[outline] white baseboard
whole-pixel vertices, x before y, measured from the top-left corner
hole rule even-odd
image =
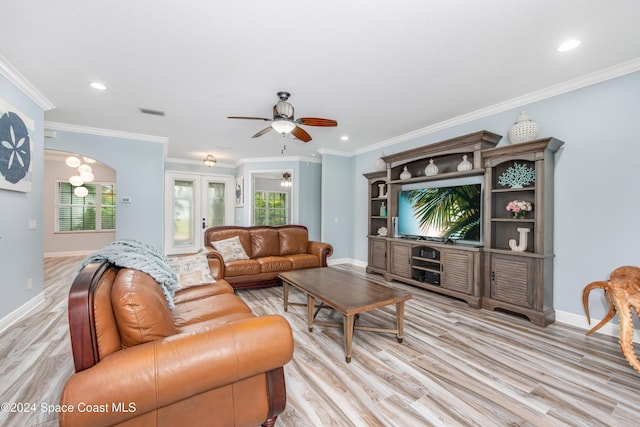
[[[366,268],[367,264],[367,263],[356,259],[346,258],[342,258],[340,259],[328,259],[327,262],[328,266],[336,265],[341,264],[351,264],[359,267]]]
[[[555,318],[556,322],[562,323],[582,329],[586,332],[601,321],[601,319],[591,319],[591,324],[587,324],[586,315],[582,315],[556,310],[556,314]],[[619,324],[609,322],[601,327],[596,333],[600,333],[611,336],[619,337]],[[634,330],[633,342],[640,343],[640,331],[637,329]]]
[[[43,291],[36,295],[36,296],[1,319],[0,320],[0,333],[4,332],[7,329],[17,322],[31,311],[41,304],[45,301],[44,295]]]
[[[94,250],[88,250],[86,251],[77,251],[55,252],[46,252],[43,254],[44,258],[68,257],[75,256],[88,256],[95,252]]]

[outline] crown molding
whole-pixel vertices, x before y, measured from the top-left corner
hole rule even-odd
[[[46,112],[55,108],[54,104],[50,101],[32,84],[3,57],[0,54],[0,74],[3,76],[26,95],[41,108]]]
[[[204,159],[200,160],[189,159],[177,158],[166,158],[164,163],[185,164],[194,165],[206,167],[204,164]],[[235,168],[236,166],[230,163],[224,163],[217,161],[215,165],[211,168],[221,168],[219,167],[228,168]]]
[[[395,137],[381,141],[354,151],[349,154],[352,156],[367,153],[373,151],[378,151],[389,146],[430,134],[506,111],[518,108],[528,104],[546,99],[596,84],[635,72],[640,71],[640,57],[632,60],[569,80],[540,90],[465,114]]]
[[[64,131],[78,133],[126,139],[159,143],[167,145],[170,138],[164,137],[127,132],[107,129],[97,128],[71,124],[57,122],[45,121],[44,126],[46,130]]]
[[[236,164],[237,167],[243,164],[254,163],[264,163],[287,162],[302,162],[317,163],[321,163],[321,160],[315,157],[299,156],[285,157],[287,158],[277,157],[254,158],[240,159]]]
[[[339,150],[327,148],[321,148],[317,150],[321,155],[333,155],[341,157],[349,157],[353,156],[355,152],[350,152]]]

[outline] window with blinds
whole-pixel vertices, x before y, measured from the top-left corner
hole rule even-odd
[[[56,232],[76,232],[97,231],[116,230],[116,194],[115,183],[98,183],[84,184],[88,191],[87,197],[77,197],[73,191],[75,187],[67,182],[58,182],[57,188],[56,207]]]

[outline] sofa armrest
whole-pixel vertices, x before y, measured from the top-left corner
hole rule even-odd
[[[307,248],[307,254],[313,254],[319,257],[322,267],[327,267],[327,257],[331,256],[333,252],[333,248],[330,244],[322,242],[314,241],[308,241]]]
[[[206,252],[207,250],[206,256],[209,266],[210,272],[214,279],[223,279],[225,272],[225,267],[224,260],[221,254],[213,248],[205,245]]]
[[[170,404],[283,366],[292,359],[293,351],[293,339],[289,323],[281,316],[271,315],[239,320],[214,327],[188,333],[179,334],[119,351],[108,356],[94,366],[73,375],[66,384],[61,397],[60,405],[73,405],[77,411],[59,414],[61,425],[109,425],[144,414]],[[77,406],[81,402],[88,405],[107,405],[110,412],[98,413],[79,412]],[[112,412],[112,403],[124,402],[125,409],[130,402],[136,406],[133,412]]]

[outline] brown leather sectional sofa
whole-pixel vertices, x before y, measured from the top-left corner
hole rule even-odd
[[[211,261],[218,260],[222,276],[236,289],[279,285],[280,281],[277,277],[279,273],[292,270],[327,266],[327,259],[333,252],[332,246],[327,243],[308,240],[308,230],[305,226],[297,225],[285,225],[283,226],[254,226],[250,227],[232,226],[222,226],[210,228],[205,231],[205,247],[209,252],[207,256]],[[226,260],[222,254],[213,247],[216,242],[236,237],[237,235],[248,259]]]
[[[233,288],[218,275],[217,260],[210,260],[211,272],[217,283],[192,287],[176,292],[174,298],[175,308],[170,311],[166,297],[155,280],[141,271],[118,267],[106,261],[90,263],[80,271],[71,288],[69,299],[69,318],[71,339],[76,373],[71,376],[65,386],[61,398],[60,426],[145,426],[273,426],[278,415],[284,411],[286,400],[283,366],[292,359],[293,341],[290,325],[283,317],[274,315],[255,317],[247,305],[233,293]]]

